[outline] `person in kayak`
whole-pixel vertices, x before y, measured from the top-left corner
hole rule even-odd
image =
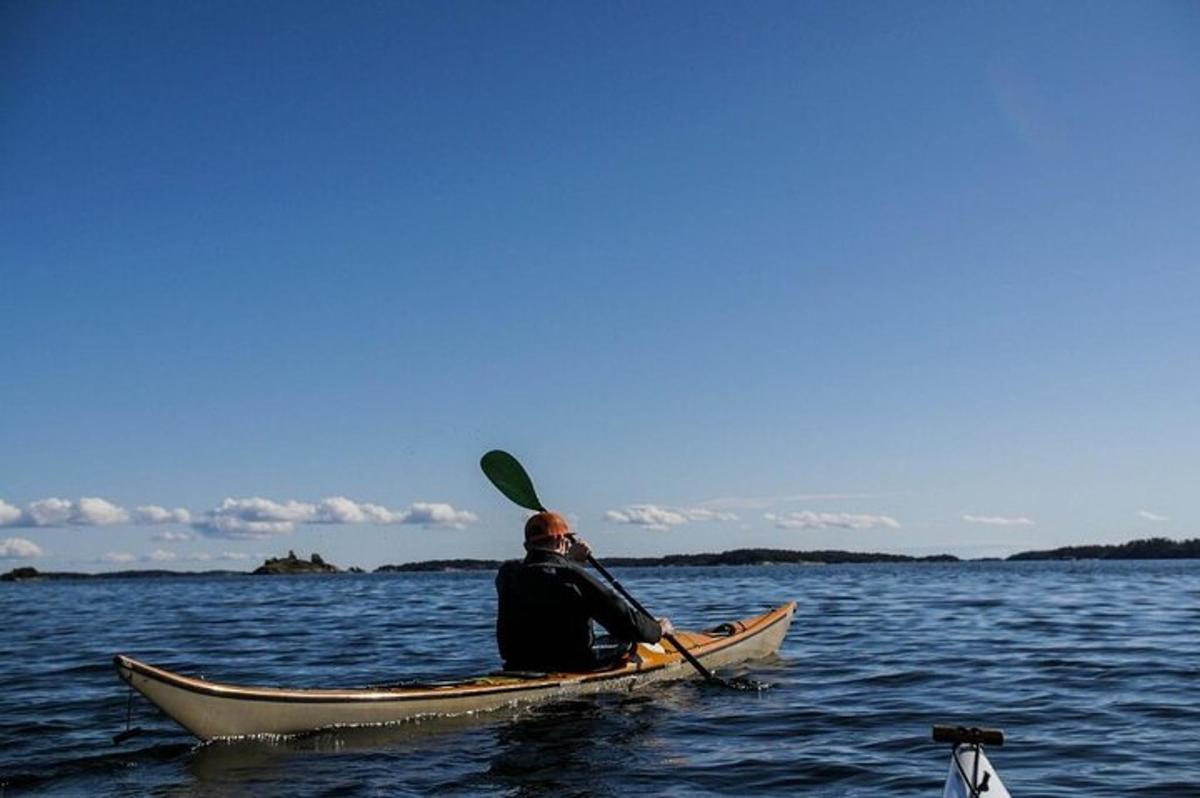
[[[588,543],[572,535],[565,519],[554,512],[540,512],[531,517],[525,525],[525,559],[503,563],[497,576],[498,609],[496,631],[499,650],[506,669],[543,672],[592,670],[617,663],[640,642],[654,643],[674,631],[668,619],[653,620],[640,612],[582,568],[591,553]],[[596,649],[592,620],[604,627],[616,645],[606,654]]]

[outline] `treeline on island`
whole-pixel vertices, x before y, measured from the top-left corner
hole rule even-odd
[[[443,559],[422,561],[399,564],[389,564],[381,566],[375,569],[375,573],[391,573],[433,571],[480,571],[497,570],[503,562],[496,560],[468,559]]]
[[[732,550],[720,553],[677,554],[660,557],[604,557],[604,564],[618,567],[722,566],[792,564],[819,564],[927,562],[958,562],[959,558],[947,554],[919,557],[891,554],[832,550],[822,551],[800,551],[777,549],[752,548]],[[501,560],[451,559],[425,561],[381,566],[376,572],[399,572],[457,570],[465,571],[480,570],[496,570],[501,564]]]
[[[214,570],[198,571],[180,571],[161,569],[128,570],[93,573],[71,572],[40,572],[35,567],[26,566],[14,569],[0,576],[0,581],[54,581],[88,579],[159,578],[178,577],[225,576],[247,576],[247,571]],[[271,557],[249,574],[256,575],[275,575],[364,573],[363,569],[354,566],[345,570],[324,560],[320,554],[313,552],[307,560],[298,556],[290,549],[286,557]]]
[[[178,571],[163,569],[139,569],[107,571],[93,573],[81,572],[44,572],[29,566],[22,566],[0,575],[0,581],[51,581],[93,579],[147,579],[185,577],[241,577],[248,574],[244,571],[220,570],[190,571]]]
[[[1014,554],[1006,559],[1012,561],[1053,560],[1124,560],[1159,559],[1200,559],[1200,538],[1181,541],[1176,541],[1165,538],[1151,538],[1131,541],[1121,544],[1074,546],[1062,547],[1050,550],[1030,551]]]
[[[604,559],[608,565],[631,567],[745,565],[774,564],[837,564],[860,563],[941,562],[957,562],[960,558],[946,554],[919,557],[893,554],[834,550],[808,551],[758,548],[732,550],[720,553],[678,554],[655,558],[639,558],[611,557]]]
[[[759,548],[747,548],[716,553],[676,554],[659,557],[604,557],[605,564],[618,567],[725,566],[808,564],[904,563],[909,562],[942,563],[961,562],[960,558],[946,554],[919,557],[875,552],[854,552],[838,550],[807,551]],[[1177,541],[1164,538],[1153,538],[1112,545],[1096,545],[1065,547],[1049,550],[1026,551],[1006,557],[1007,561],[1072,560],[1200,559],[1200,539]],[[496,570],[502,561],[474,559],[444,559],[381,566],[376,572],[471,571]]]
[[[659,557],[604,557],[604,563],[616,567],[676,567],[780,565],[801,564],[929,563],[960,563],[960,558],[947,554],[916,557],[896,554],[834,550],[808,551],[760,548],[745,548],[716,553],[676,554]],[[1008,561],[1195,559],[1200,559],[1200,538],[1178,541],[1162,538],[1150,538],[1112,545],[1067,546],[1049,550],[1026,551],[1009,556]],[[212,570],[208,571],[131,570],[94,573],[42,572],[26,565],[0,575],[0,581],[33,581],[101,578],[105,579],[219,576],[249,576],[245,571]],[[343,569],[328,563],[316,552],[304,560],[290,551],[286,557],[268,558],[253,574],[316,574],[364,573],[358,567]],[[498,569],[503,561],[486,559],[441,559],[380,566],[375,573],[392,573],[446,571],[490,571]]]

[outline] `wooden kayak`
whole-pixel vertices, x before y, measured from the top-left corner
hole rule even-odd
[[[263,735],[287,735],[334,727],[388,724],[432,716],[449,716],[491,710],[514,704],[618,690],[632,690],[649,683],[695,677],[696,673],[677,651],[663,644],[640,644],[631,660],[608,669],[579,673],[536,674],[501,672],[478,678],[429,684],[404,684],[348,689],[295,689],[237,686],[181,675],[119,654],[113,659],[119,677],[200,740]],[[701,632],[677,632],[678,640],[710,670],[771,654],[778,649],[790,625],[796,606],[792,601],[763,614]]]

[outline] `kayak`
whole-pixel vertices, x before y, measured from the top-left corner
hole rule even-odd
[[[435,716],[453,716],[496,709],[510,705],[604,692],[633,690],[650,683],[690,678],[698,675],[679,652],[664,644],[639,644],[630,660],[602,670],[576,673],[518,673],[501,671],[481,677],[436,683],[383,685],[359,688],[306,689],[236,686],[178,674],[118,653],[113,660],[119,677],[195,737],[206,740],[262,735],[288,735],[335,727],[389,724]],[[692,655],[711,669],[770,655],[778,650],[797,607],[793,601],[765,613],[700,632],[676,632],[676,637]]]
[[[974,798],[986,793],[986,798],[1011,798],[1010,794],[1001,781],[984,752],[980,748],[962,747],[953,752],[949,772],[943,793],[943,798]],[[974,789],[970,781],[973,774],[977,774]],[[987,789],[979,789],[985,785]]]
[[[950,742],[952,746],[950,767],[943,791],[943,798],[1012,798],[1002,782],[983,750],[983,744],[1003,745],[1003,733],[997,730],[944,726],[934,726],[933,739],[939,742]]]

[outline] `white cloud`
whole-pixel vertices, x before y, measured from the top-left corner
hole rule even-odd
[[[218,506],[193,523],[193,527],[209,536],[235,539],[258,538],[291,533],[297,524],[376,524],[380,525],[413,524],[431,526],[448,526],[457,528],[478,521],[478,516],[468,511],[458,510],[449,504],[416,502],[404,511],[395,511],[379,505],[356,502],[344,497],[330,497],[315,503],[292,501],[281,503],[259,497],[246,498],[227,498]]]
[[[202,519],[193,523],[194,528],[208,536],[238,539],[259,538],[292,533],[297,522],[312,521],[315,514],[315,505],[292,501],[281,503],[258,497],[245,498],[227,498],[216,508],[207,512]]]
[[[197,517],[185,508],[169,508],[153,504],[138,505],[132,513],[113,503],[99,497],[85,497],[75,501],[54,497],[31,502],[24,510],[0,499],[0,527],[105,526],[132,522],[140,525],[187,524],[208,536],[224,538],[261,538],[292,533],[297,524],[353,524],[445,526],[459,528],[479,520],[477,515],[445,503],[416,502],[404,510],[393,510],[377,504],[357,502],[342,496],[333,496],[315,503],[292,501],[282,503],[259,497],[243,498],[226,498],[219,506]],[[165,531],[154,535],[155,540],[174,542],[190,540],[192,535],[182,531]]]
[[[73,514],[73,503],[68,500],[57,498],[49,498],[30,503],[22,517],[13,525],[28,526],[58,526],[65,525],[71,518]]]
[[[1158,522],[1170,521],[1170,518],[1147,510],[1140,510],[1138,514],[1141,517],[1147,520]]]
[[[153,562],[169,562],[177,559],[177,554],[162,549],[158,549],[144,556],[142,559]]]
[[[103,526],[128,522],[130,517],[125,509],[104,499],[96,497],[84,497],[75,502],[65,499],[53,497],[32,502],[23,511],[0,500],[0,526],[15,527]]]
[[[143,505],[136,508],[134,516],[138,524],[186,524],[191,522],[191,514],[187,509],[181,508],[170,509],[156,505]]]
[[[381,524],[403,523],[403,513],[397,513],[379,505],[355,502],[345,497],[338,496],[324,499],[314,508],[314,523],[338,524],[369,523]]]
[[[694,521],[736,521],[740,519],[735,513],[699,507],[693,508],[686,508],[682,510],[689,520]]]
[[[292,521],[250,521],[233,515],[212,513],[203,520],[193,524],[194,528],[207,536],[234,539],[255,539],[292,533],[296,527]]]
[[[245,552],[236,552],[226,551],[218,555],[216,559],[227,561],[241,561],[249,559],[250,555]]]
[[[620,509],[605,511],[604,518],[611,523],[641,526],[648,529],[663,530],[695,521],[699,522],[714,521],[736,521],[739,517],[733,513],[700,506],[683,508],[669,507],[652,504],[630,505]]]
[[[364,523],[384,525],[399,524],[408,524],[432,526],[448,526],[458,528],[478,521],[478,516],[468,511],[461,511],[446,503],[415,502],[404,511],[397,511],[375,504],[356,502],[345,497],[338,496],[323,499],[315,506],[310,522],[321,524],[355,524]]]
[[[28,539],[13,537],[0,541],[0,559],[25,559],[41,557],[44,553],[38,545]]]
[[[687,523],[689,519],[684,513],[654,505],[632,505],[619,510],[607,510],[604,516],[606,520],[613,523],[642,526],[649,529],[663,530]]]
[[[109,552],[100,557],[103,562],[115,564],[129,564],[137,559],[133,554],[122,552]]]
[[[0,527],[11,526],[16,526],[18,521],[22,518],[22,512],[18,507],[8,504],[2,499],[0,499]]]
[[[80,499],[75,508],[75,518],[80,525],[109,525],[129,522],[129,513],[124,509],[101,498],[95,497],[85,497]]]
[[[186,531],[174,530],[165,530],[152,535],[153,540],[164,542],[186,542],[193,539],[193,535]]]
[[[304,522],[313,520],[315,513],[315,505],[294,501],[279,503],[259,497],[244,498],[226,498],[218,508],[211,512],[241,519],[250,522]]]
[[[783,514],[764,513],[764,518],[772,523],[776,528],[787,529],[814,529],[839,528],[860,530],[878,527],[900,528],[901,524],[895,519],[886,515],[848,513],[840,512],[825,512],[801,511]]]
[[[992,516],[978,516],[967,514],[962,516],[963,520],[970,523],[998,526],[1025,526],[1034,525],[1034,521],[1024,516],[1014,517]]]
[[[456,528],[461,528],[470,523],[478,522],[478,516],[472,512],[457,510],[447,503],[432,503],[418,502],[412,504],[402,515],[402,520],[397,520],[393,523],[413,524],[427,526],[446,526]]]

